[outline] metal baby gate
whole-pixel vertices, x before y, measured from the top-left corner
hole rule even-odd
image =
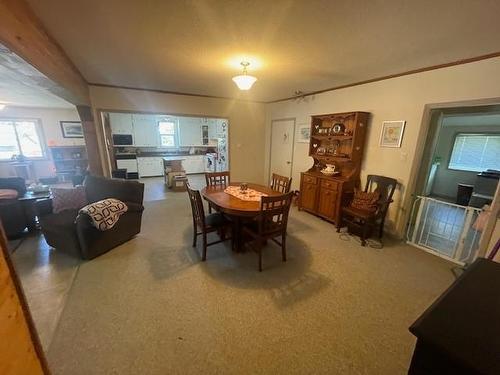
[[[428,197],[418,196],[413,205],[407,233],[407,243],[424,250],[457,263],[463,264],[472,262],[476,258],[481,233],[473,228],[473,224],[481,211],[481,209],[463,206]]]

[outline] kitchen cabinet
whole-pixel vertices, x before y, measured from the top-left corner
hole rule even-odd
[[[137,157],[137,163],[139,175],[142,179],[142,177],[163,176],[164,172],[163,167],[163,157]]]
[[[204,155],[196,155],[192,156],[185,156],[185,160],[183,160],[182,165],[187,174],[204,173],[205,171],[205,159]]]
[[[138,115],[134,114],[132,118],[134,133],[134,145],[138,147],[159,147],[159,133],[157,121],[155,115],[146,115],[142,114]]]
[[[137,173],[138,171],[137,159],[119,159],[117,160],[116,161],[118,170],[119,169],[126,169],[128,174],[129,173]]]
[[[127,113],[109,113],[112,134],[134,134],[133,130],[132,115]]]
[[[198,146],[202,144],[201,137],[201,123],[200,118],[195,118],[179,117],[179,140],[180,146]]]

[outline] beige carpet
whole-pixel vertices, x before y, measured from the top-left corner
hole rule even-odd
[[[387,243],[383,249],[363,248],[353,239],[344,242],[331,225],[308,214],[294,210],[289,227],[288,263],[281,263],[279,249],[270,243],[264,256],[264,272],[258,273],[256,254],[233,254],[225,244],[209,248],[207,263],[200,262],[199,252],[191,247],[191,217],[185,193],[167,200],[147,203],[142,233],[137,238],[99,258],[81,265],[67,299],[66,305],[48,353],[49,364],[54,374],[307,374],[314,373],[337,374],[404,374],[407,370],[415,342],[407,328],[419,315],[453,280],[449,263],[416,249],[397,243]]]

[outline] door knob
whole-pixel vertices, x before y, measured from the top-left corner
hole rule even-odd
[[[288,161],[285,163],[290,164],[291,164],[291,161]]]

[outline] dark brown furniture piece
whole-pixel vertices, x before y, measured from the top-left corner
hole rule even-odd
[[[209,186],[221,185],[226,186],[230,184],[230,173],[228,172],[207,172],[206,174],[205,172],[206,185]]]
[[[219,212],[230,218],[232,225],[232,246],[234,251],[243,251],[243,246],[244,242],[241,234],[242,230],[242,224],[251,220],[260,214],[260,201],[245,201],[224,192],[226,186],[220,185],[215,185],[206,187],[201,190],[201,194],[204,199]],[[249,183],[248,188],[253,189],[271,196],[277,196],[282,195],[267,186]],[[230,185],[239,185],[233,183]]]
[[[272,189],[279,192],[283,194],[290,192],[291,185],[292,179],[287,177],[283,176],[273,173],[272,176],[271,185],[271,189]]]
[[[229,223],[221,213],[215,213],[205,216],[205,214],[202,199],[199,191],[192,189],[188,183],[186,186],[192,209],[193,225],[193,247],[196,247],[197,243],[197,236],[202,235],[203,244],[202,261],[206,260],[207,247],[213,245],[220,243],[228,239],[225,235],[225,227],[229,225]],[[207,241],[207,234],[213,232],[220,232],[221,240],[216,241],[209,243]]]
[[[500,314],[500,294],[497,289],[500,284],[500,264],[483,258],[478,258],[412,325],[408,330],[418,338],[408,374],[412,375],[471,374],[500,374],[500,325],[498,321]]]
[[[27,192],[22,196],[17,198],[22,203],[23,207],[28,231],[32,232],[36,230],[37,226],[37,210],[36,205],[39,200],[43,200],[50,199],[51,195],[50,191],[36,193],[32,192]]]
[[[397,184],[397,180],[388,177],[373,175],[368,175],[366,185],[364,191],[369,192],[377,191],[380,195],[377,205],[377,209],[373,212],[356,208],[349,205],[342,208],[341,217],[337,226],[337,232],[339,232],[343,225],[347,225],[349,232],[353,229],[357,230],[361,238],[361,245],[366,246],[366,240],[371,234],[373,228],[378,227],[378,237],[382,239],[385,219],[389,205],[393,202],[392,198]]]
[[[309,148],[309,154],[314,160],[314,164],[308,171],[301,173],[299,209],[304,210],[337,224],[340,219],[341,207],[346,204],[347,194],[352,193],[355,186],[359,186],[359,177],[369,113],[363,112],[347,112],[312,116],[311,125],[311,136]],[[333,164],[337,173],[331,177],[320,172],[327,164]]]
[[[10,178],[0,178],[0,189],[10,189],[18,191],[18,198],[14,199],[0,199],[0,219],[3,224],[4,229],[8,238],[14,238],[20,236],[24,231],[28,225],[28,221],[23,202],[18,199],[26,194],[26,190],[25,179],[18,177],[14,177]]]
[[[255,221],[247,225],[243,226],[243,232],[251,236],[255,241],[257,245],[255,249],[258,254],[258,259],[259,272],[262,272],[262,249],[269,238],[281,247],[282,251],[282,260],[286,261],[286,234],[288,220],[288,216],[293,194],[289,192],[283,195],[268,197],[261,197],[260,212]],[[281,236],[281,242],[275,239]]]
[[[43,200],[37,201],[37,211],[42,232],[48,244],[58,250],[70,252],[85,259],[92,259],[131,239],[140,232],[143,209],[143,199],[144,185],[138,182],[111,179],[89,175],[85,178],[84,185],[87,201],[91,203],[108,198],[115,198],[124,202],[128,206],[128,211],[122,215],[113,228],[105,231],[100,231],[92,225],[91,218],[87,215],[78,215],[78,210],[66,210],[59,213],[52,213],[52,200]]]
[[[209,186],[228,186],[230,183],[230,174],[227,170],[226,172],[207,172],[205,173],[206,185]],[[212,213],[213,206],[209,204],[209,213]]]

